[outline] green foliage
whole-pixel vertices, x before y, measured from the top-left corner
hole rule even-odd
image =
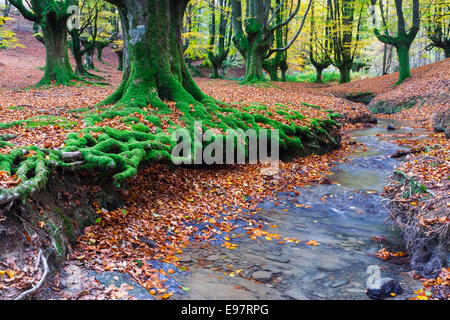
[[[316,72],[312,71],[306,71],[301,73],[293,74],[287,76],[287,81],[290,82],[311,82],[311,83],[315,82],[316,78]],[[339,72],[335,71],[326,71],[322,73],[322,81],[325,83],[333,83],[338,82],[340,77]]]
[[[18,43],[18,41],[15,33],[5,28],[5,23],[9,21],[13,21],[14,19],[7,17],[0,17],[0,48],[4,49],[7,48],[13,48],[20,47],[24,48],[24,46]]]

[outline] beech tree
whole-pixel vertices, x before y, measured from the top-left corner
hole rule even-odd
[[[346,83],[351,81],[350,72],[355,59],[361,48],[361,30],[363,25],[365,8],[364,1],[354,0],[327,0],[329,16],[328,21],[330,28],[330,39],[333,52],[329,57],[331,62],[340,71],[340,78],[339,83]]]
[[[426,7],[426,11],[424,15],[424,21],[426,33],[431,43],[428,49],[435,47],[444,50],[445,58],[450,58],[450,6],[448,1],[442,0],[429,0],[430,2]]]
[[[214,0],[210,3],[211,9],[211,17],[209,34],[208,53],[208,58],[212,67],[212,71],[211,78],[216,79],[222,78],[220,71],[224,62],[227,58],[229,54],[231,45],[232,30],[231,26],[227,28],[229,21],[228,14],[228,10],[231,4],[231,0],[220,0],[214,1]],[[216,21],[217,10],[219,17],[219,22],[218,27]]]
[[[269,75],[271,81],[279,81],[278,70],[281,70],[281,75],[282,81],[286,81],[286,73],[288,68],[287,59],[287,49],[276,52],[274,56],[272,52],[268,52],[267,56],[273,55],[273,58],[268,58],[263,61],[263,68]],[[286,47],[288,39],[289,29],[289,24],[288,24],[282,28],[278,28],[275,32],[275,44],[277,49],[280,49]],[[289,2],[281,0],[276,0],[275,3],[276,6],[283,6],[276,14],[276,23],[281,23],[284,19],[286,15],[290,15],[292,12],[292,5],[289,12]]]
[[[301,1],[298,0],[295,8],[287,18],[281,21],[276,19],[279,13],[283,8],[284,1],[278,1],[278,5],[272,6],[272,0],[246,0],[245,16],[243,15],[242,4],[242,0],[232,0],[232,22],[234,33],[233,42],[246,61],[246,74],[244,79],[244,83],[265,81],[263,70],[263,61],[270,58],[271,54],[287,50],[293,43],[300,33],[303,23],[300,27],[295,37],[290,41],[288,45],[282,48],[277,48],[271,49],[275,38],[275,32],[290,23],[300,10]],[[312,1],[310,0],[305,15],[306,16]]]
[[[66,85],[71,83],[74,80],[83,80],[73,72],[69,59],[67,45],[68,33],[67,22],[73,13],[67,9],[72,5],[76,5],[78,1],[74,0],[10,0],[11,4],[18,9],[25,18],[36,23],[41,28],[43,35],[43,41],[45,46],[46,52],[45,74],[38,84],[39,86],[44,85],[48,85],[53,83]],[[27,5],[30,5],[30,10]]]
[[[322,83],[322,72],[331,65],[330,54],[331,56],[332,49],[330,41],[330,22],[329,7],[324,8],[327,10],[324,14],[316,13],[315,6],[313,3],[311,10],[310,17],[310,26],[309,49],[309,60],[316,70],[316,76],[315,83]]]
[[[95,3],[92,3],[88,0],[80,1],[80,11],[81,21],[80,25],[69,30],[70,37],[69,46],[75,61],[75,70],[76,74],[89,77],[94,77],[96,76],[88,72],[83,61],[84,55],[88,52],[89,48],[83,40],[82,37],[86,30],[98,16],[98,4],[100,0],[95,0]]]
[[[419,0],[412,0],[413,5],[412,8],[412,21],[411,28],[407,30],[403,9],[403,0],[395,0],[395,5],[397,20],[397,35],[395,36],[389,34],[386,22],[384,9],[381,0],[379,3],[382,20],[383,30],[383,35],[377,27],[376,14],[376,4],[377,0],[371,0],[371,10],[372,22],[374,26],[374,32],[378,40],[386,44],[390,44],[396,48],[399,66],[399,79],[397,83],[398,84],[402,83],[407,78],[411,76],[410,69],[409,53],[411,45],[419,31],[420,25],[419,4]]]
[[[181,35],[182,33],[183,17],[189,0],[107,0],[117,6],[122,23],[124,42],[124,73],[122,81],[118,88],[103,104],[110,104],[117,103],[121,105],[144,107],[150,104],[154,107],[167,110],[167,106],[162,100],[166,100],[178,102],[178,106],[187,108],[186,112],[190,113],[189,104],[197,105],[196,113],[206,113],[202,105],[209,105],[215,101],[203,93],[193,80],[184,61]]]

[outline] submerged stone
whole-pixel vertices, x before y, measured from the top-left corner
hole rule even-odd
[[[400,285],[399,282],[391,278],[382,278],[376,283],[368,287],[366,294],[372,299],[378,300],[383,299],[387,297],[391,297],[403,293],[403,290]]]
[[[252,274],[252,278],[257,281],[263,282],[267,282],[271,280],[273,274],[271,273],[273,272],[265,271],[257,271]]]

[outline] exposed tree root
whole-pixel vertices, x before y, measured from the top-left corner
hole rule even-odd
[[[228,106],[217,104],[215,100],[203,94],[196,95],[201,101],[195,99],[184,90],[173,96],[179,102],[174,106],[170,106],[162,102],[157,95],[147,91],[146,95],[136,92],[134,88],[129,88],[128,93],[118,100],[115,106],[106,109],[101,113],[95,112],[85,117],[86,128],[80,132],[68,134],[64,147],[60,150],[51,150],[27,147],[13,149],[7,154],[0,154],[0,170],[16,176],[20,183],[13,188],[0,190],[0,205],[22,199],[45,186],[52,171],[59,168],[63,170],[80,171],[95,170],[111,175],[116,185],[137,174],[138,167],[142,162],[169,161],[174,160],[171,154],[172,149],[178,142],[171,138],[174,131],[181,128],[185,128],[194,139],[195,122],[201,121],[203,130],[215,129],[217,133],[211,141],[201,141],[201,151],[214,141],[226,138],[226,129],[254,129],[259,136],[261,128],[279,129],[279,143],[281,155],[294,156],[327,151],[339,146],[340,141],[334,133],[338,125],[334,119],[340,115],[330,113],[327,120],[312,119],[309,127],[300,127],[292,123],[288,125],[261,114],[254,114]],[[132,128],[129,130],[121,130],[97,124],[117,117]],[[176,110],[182,113],[177,124],[169,120],[170,129],[163,131],[161,121]],[[244,148],[248,157],[248,136],[243,143],[235,142],[235,148]],[[0,124],[0,128],[6,128],[21,124],[26,120]],[[144,103],[146,107],[151,98],[158,107],[152,109],[139,107]],[[143,125],[136,116],[154,125],[153,132],[147,125]],[[179,159],[186,163],[194,163],[194,157]],[[300,119],[304,116],[297,112],[295,116],[290,115],[291,119]],[[119,93],[124,90],[119,87]],[[112,101],[120,96],[113,97]],[[187,97],[187,102],[183,101]]]
[[[38,260],[38,265],[41,261],[44,269],[44,272],[40,280],[37,285],[30,289],[21,293],[18,297],[15,298],[15,300],[22,300],[26,298],[27,296],[32,294],[41,288],[44,283],[47,276],[49,272],[49,268],[48,265],[47,260],[44,256],[44,255],[41,248],[39,251]]]

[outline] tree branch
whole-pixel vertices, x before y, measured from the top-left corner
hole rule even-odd
[[[38,19],[36,15],[25,7],[22,0],[10,0],[9,2],[20,11],[21,14],[28,20],[38,23]]]

